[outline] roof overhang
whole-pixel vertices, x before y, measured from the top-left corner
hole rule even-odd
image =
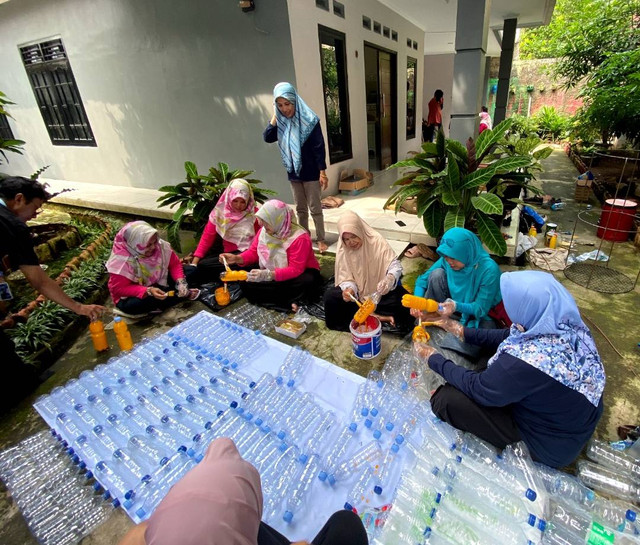
[[[457,0],[378,0],[383,4],[397,12],[411,22],[425,31],[424,53],[427,55],[455,53],[456,18],[457,14]],[[517,28],[531,28],[549,24],[555,5],[556,0],[491,0],[490,18],[489,25],[491,31],[488,36],[487,55],[492,56],[499,56],[501,49],[501,33],[505,19],[518,19]]]

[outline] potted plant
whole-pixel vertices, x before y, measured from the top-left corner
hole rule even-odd
[[[249,170],[230,170],[226,163],[218,163],[217,168],[211,167],[208,174],[199,174],[196,165],[192,162],[188,161],[184,164],[186,173],[185,181],[174,185],[163,186],[158,190],[166,194],[157,199],[161,206],[178,207],[167,231],[168,242],[179,252],[181,248],[179,237],[179,232],[185,218],[190,212],[192,225],[197,233],[201,233],[205,225],[211,210],[230,181],[237,178],[244,178],[252,187],[256,202],[262,203],[278,193],[258,186],[262,183],[260,180],[247,178],[255,171]]]
[[[403,161],[399,162],[388,168],[410,167],[414,168],[394,184],[398,187],[384,206],[395,205],[396,214],[404,202],[411,197],[417,197],[417,215],[422,218],[428,235],[436,238],[451,227],[463,227],[477,232],[482,242],[496,255],[506,254],[506,243],[493,216],[502,216],[504,209],[503,201],[505,190],[511,186],[527,187],[534,171],[540,169],[539,160],[551,154],[551,148],[535,149],[540,143],[540,139],[533,135],[523,139],[516,135],[506,138],[506,134],[513,121],[509,119],[500,123],[492,130],[485,130],[475,141],[469,137],[466,147],[456,140],[446,139],[441,129],[438,133],[436,143],[422,143],[422,151]]]

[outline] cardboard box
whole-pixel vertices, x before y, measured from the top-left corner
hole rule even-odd
[[[347,170],[342,171],[340,175],[339,191],[344,193],[361,192],[370,186],[373,174],[363,169],[353,169],[353,171]]]
[[[593,179],[581,179],[579,178],[576,183],[575,190],[575,198],[576,202],[587,202],[591,194],[591,190],[593,182]]]
[[[300,322],[290,319],[283,319],[275,325],[275,331],[291,338],[296,339],[302,335],[306,330],[306,323]]]

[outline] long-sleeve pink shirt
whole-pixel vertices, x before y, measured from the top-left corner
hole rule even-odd
[[[287,267],[276,268],[274,272],[274,277],[275,281],[283,281],[298,277],[308,268],[314,268],[319,270],[319,264],[313,251],[311,239],[309,234],[305,232],[304,234],[299,236],[286,250],[288,263]],[[257,250],[259,236],[256,236],[253,241],[249,249],[239,254],[243,261],[243,266],[250,266],[259,262]]]
[[[204,258],[215,241],[217,233],[217,226],[212,222],[208,220],[196,250],[193,255],[200,259]],[[236,244],[228,241],[223,238],[223,250],[225,253],[229,253],[239,250]],[[254,226],[254,232],[259,231],[259,226],[256,219]],[[256,212],[258,209],[256,206]]]
[[[133,297],[142,298],[146,297],[146,292],[147,286],[136,283],[122,275],[114,274],[110,274],[108,283],[108,287],[114,304],[117,304],[121,298],[128,297]],[[175,281],[185,277],[184,271],[180,260],[176,254],[172,251],[168,267],[170,277]]]

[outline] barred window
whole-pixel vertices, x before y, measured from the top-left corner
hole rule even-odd
[[[82,102],[64,46],[61,39],[54,39],[39,43],[20,47],[21,56],[47,130],[53,145],[90,146],[97,145]]]

